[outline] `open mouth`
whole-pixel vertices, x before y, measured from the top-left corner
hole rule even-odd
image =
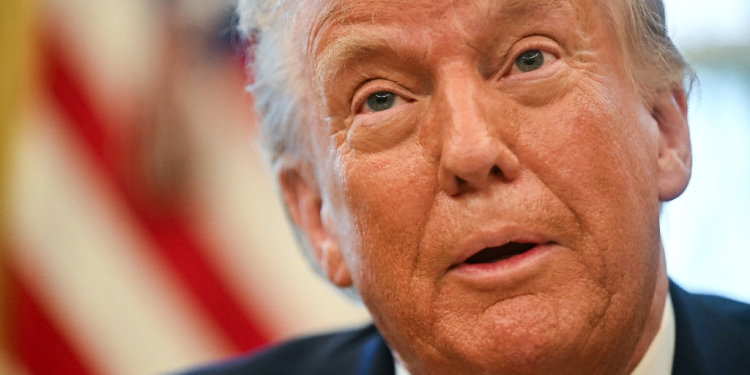
[[[502,246],[486,248],[482,250],[465,260],[465,264],[488,264],[508,259],[514,256],[522,254],[539,245],[535,243],[522,243],[510,242]]]

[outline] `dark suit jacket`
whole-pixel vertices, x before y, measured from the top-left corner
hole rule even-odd
[[[676,342],[673,371],[673,375],[750,375],[750,306],[718,296],[696,295],[688,293],[672,282],[670,291],[675,313],[676,325]],[[390,375],[394,375],[394,362],[388,347],[375,327],[371,325],[361,329],[304,338],[286,343],[255,355],[189,372],[183,375]]]

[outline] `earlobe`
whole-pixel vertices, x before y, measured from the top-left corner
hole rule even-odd
[[[343,256],[337,243],[331,241],[327,241],[322,244],[319,254],[315,256],[319,257],[319,263],[323,272],[333,284],[344,289],[353,285],[350,273],[343,258]]]
[[[690,179],[692,166],[692,155],[687,115],[687,97],[682,87],[675,87],[670,90],[660,91],[654,101],[653,115],[658,124],[660,137],[659,144],[658,173],[658,191],[660,201],[669,201],[676,198],[684,192]]]
[[[324,201],[320,192],[320,188],[311,170],[307,164],[295,158],[285,157],[277,161],[274,166],[275,173],[279,181],[282,195],[287,207],[288,213],[293,221],[305,235],[311,248],[311,253],[325,276],[336,285],[342,288],[350,287],[352,283],[351,276],[343,257],[339,243],[339,239],[327,208],[328,206]]]

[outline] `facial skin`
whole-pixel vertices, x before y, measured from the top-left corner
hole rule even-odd
[[[627,374],[639,362],[660,324],[667,284],[658,220],[660,202],[675,198],[685,189],[690,175],[690,149],[686,118],[686,100],[681,87],[656,88],[653,102],[640,99],[603,13],[595,0],[463,1],[436,0],[384,1],[347,0],[320,18],[323,1],[308,1],[305,16],[310,28],[301,28],[299,38],[305,49],[314,107],[320,120],[311,127],[311,160],[283,157],[277,166],[283,193],[292,217],[305,232],[326,275],[339,287],[355,285],[388,343],[413,374]],[[469,264],[465,260],[485,249],[510,242],[532,244],[528,252],[488,264]],[[523,71],[518,56],[539,51],[530,71]]]

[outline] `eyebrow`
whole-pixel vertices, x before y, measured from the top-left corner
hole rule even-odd
[[[319,82],[327,82],[339,73],[339,71],[347,66],[346,62],[359,60],[367,56],[381,53],[380,51],[386,50],[395,51],[394,45],[403,45],[407,38],[402,35],[394,35],[394,32],[400,34],[397,30],[383,26],[376,26],[371,28],[361,29],[337,38],[334,41],[327,45],[313,63],[314,78]]]

